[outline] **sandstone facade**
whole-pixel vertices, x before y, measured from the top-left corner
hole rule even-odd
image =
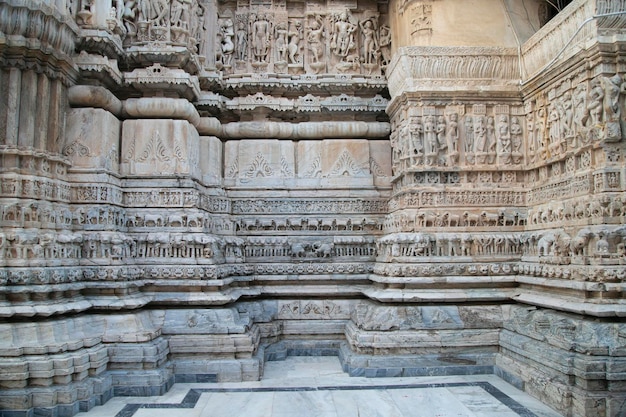
[[[116,396],[163,394],[174,382],[255,380],[262,377],[264,362],[295,354],[338,355],[350,375],[391,376],[496,373],[568,416],[618,417],[626,414],[626,302],[626,162],[626,2],[603,0],[574,0],[546,24],[544,1],[482,0],[320,0],[310,1],[260,0],[0,0],[0,411],[1,416],[53,415],[70,416]]]

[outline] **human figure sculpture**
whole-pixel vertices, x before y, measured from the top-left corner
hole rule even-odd
[[[287,38],[287,30],[284,23],[277,24],[276,31],[275,45],[276,55],[276,62],[287,62],[288,51]]]
[[[236,44],[236,59],[241,61],[245,60],[247,55],[248,39],[248,35],[245,26],[244,22],[239,21],[237,30],[235,34]]]
[[[588,109],[591,120],[592,126],[598,126],[601,121],[602,117],[602,112],[603,102],[605,94],[599,79],[594,79],[591,83],[591,90],[589,93]]]
[[[268,62],[268,57],[270,48],[271,34],[271,25],[266,15],[260,15],[253,20],[252,27],[252,46],[254,57],[256,62]]]
[[[382,25],[379,30],[379,46],[382,62],[382,66],[387,66],[391,59],[391,32],[390,27],[386,25]]]
[[[322,57],[324,48],[322,40],[324,33],[323,21],[321,15],[315,15],[307,34],[307,39],[311,53],[313,63],[319,63]]]
[[[485,124],[485,116],[476,116],[473,118],[474,122],[473,126],[474,138],[474,151],[478,153],[486,151],[487,142],[487,138]]]
[[[367,64],[376,64],[378,59],[377,54],[379,51],[379,47],[376,30],[373,23],[373,19],[369,19],[364,22],[359,22],[360,29],[363,35],[363,61]]]
[[[459,136],[458,125],[458,113],[453,113],[449,115],[447,127],[447,134],[446,132],[448,147],[448,151],[453,154],[457,154],[459,152],[458,145]]]
[[[423,159],[424,152],[423,137],[422,139],[423,130],[423,126],[421,121],[421,117],[416,117],[409,125],[409,141],[411,161],[411,165],[421,164]]]
[[[435,116],[429,115],[424,117],[423,131],[424,129],[424,144],[427,164],[431,165],[434,164],[437,155],[439,150],[435,120]]]
[[[564,93],[562,102],[563,108],[563,116],[561,121],[562,125],[562,131],[565,138],[571,138],[573,135],[573,119],[574,115],[572,97],[571,92],[568,91]]]
[[[122,20],[126,29],[127,33],[132,34],[136,34],[137,30],[136,25],[136,20],[138,13],[139,15],[138,5],[136,0],[126,0],[124,4],[124,8],[122,14]]]
[[[501,162],[508,164],[511,160],[510,156],[512,152],[511,135],[507,116],[504,114],[500,114],[498,117],[497,132],[497,136],[498,144],[497,149],[501,159]]]
[[[299,60],[298,54],[300,49],[300,42],[302,35],[302,24],[298,21],[294,23],[295,29],[289,32],[289,42],[287,47],[288,51],[288,58],[290,64],[297,64]]]
[[[473,119],[471,115],[465,116],[464,125],[465,134],[464,149],[466,157],[466,162],[470,164],[474,164],[474,140]]]
[[[167,16],[170,8],[167,0],[150,0],[152,7],[152,13],[153,19],[151,19],[154,25],[154,26],[163,27],[167,26],[168,24]]]
[[[495,152],[497,143],[496,141],[495,132],[495,122],[493,117],[489,116],[487,119],[487,150],[490,154],[491,153]]]
[[[189,23],[189,6],[190,0],[172,0],[171,7],[171,16],[170,21],[172,26],[181,28],[188,29]]]
[[[233,27],[233,23],[231,19],[225,19],[220,28],[221,32],[221,37],[222,61],[225,66],[230,66],[235,46],[232,40],[234,34]]]
[[[557,153],[559,145],[561,138],[561,126],[560,128],[561,120],[560,115],[557,108],[556,104],[551,104],[549,108],[548,119],[549,126],[548,133],[549,142],[548,146],[552,152]]]
[[[511,119],[510,131],[511,139],[511,149],[515,156],[521,156],[522,139],[523,131],[518,118],[513,116]]]
[[[354,33],[358,27],[355,24],[351,23],[347,12],[343,11],[333,25],[333,33],[331,41],[331,48],[335,54],[343,58],[347,57],[350,51],[355,47],[354,38]]]
[[[605,120],[606,124],[605,129],[605,139],[610,140],[621,140],[621,130],[620,121],[621,111],[619,101],[622,80],[620,76],[617,74],[611,77],[602,77],[601,82],[603,86],[605,94],[604,93],[603,107]]]
[[[438,149],[444,150],[447,148],[446,133],[446,124],[444,116],[440,115],[437,119],[436,129],[437,141],[437,145]]]

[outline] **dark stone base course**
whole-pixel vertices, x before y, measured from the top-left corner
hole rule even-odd
[[[288,357],[293,356],[339,356],[341,348],[342,342],[338,340],[327,340],[305,341],[292,340],[290,341],[281,341],[264,347],[262,356],[265,361],[279,361],[284,360]]]
[[[494,370],[495,375],[497,376],[518,389],[524,391],[525,389],[525,384],[523,380],[518,376],[499,367],[495,365]]]
[[[316,391],[339,391],[372,390],[415,389],[440,388],[446,388],[470,386],[480,387],[500,402],[505,405],[521,417],[538,417],[538,416],[488,382],[469,382],[467,383],[446,383],[424,384],[379,385],[365,386],[354,385],[346,386],[294,387],[274,388],[270,387],[252,388],[223,388],[191,389],[180,403],[176,404],[172,403],[154,404],[156,403],[144,404],[128,404],[114,417],[131,417],[140,409],[187,409],[194,408],[201,395],[205,393],[262,392],[293,392]]]
[[[439,356],[399,356],[387,358],[386,363],[394,362],[398,366],[388,367],[371,366],[372,362],[382,358],[378,356],[354,354],[345,342],[333,340],[315,341],[293,341],[282,341],[265,347],[265,352],[263,356],[265,361],[277,361],[284,360],[290,356],[338,356],[344,372],[353,377],[366,377],[370,378],[389,377],[445,376],[460,375],[475,375],[494,374],[494,359],[492,354],[480,355],[476,357],[458,358],[456,362],[462,361],[463,364],[455,363],[454,359],[450,359],[451,363],[447,363]],[[362,366],[368,364],[369,362],[370,366]]]
[[[146,396],[157,396],[164,395],[172,387],[175,382],[175,378],[173,376],[164,383],[160,385],[154,386],[118,386],[114,387],[114,396],[137,396],[141,397]]]

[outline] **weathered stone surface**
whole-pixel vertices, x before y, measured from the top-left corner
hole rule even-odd
[[[264,362],[290,355],[338,355],[350,375],[395,376],[497,373],[569,416],[623,416],[626,402],[626,307],[623,302],[626,268],[625,73],[622,47],[626,22],[622,2],[574,0],[558,14],[544,1],[473,1],[471,7],[459,0],[422,1],[220,2],[141,1],[29,2],[5,0],[0,9],[0,149],[0,408],[14,414],[72,415],[118,395],[163,394],[175,382],[259,380]]]

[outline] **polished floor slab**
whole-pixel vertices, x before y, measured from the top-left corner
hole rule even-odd
[[[261,381],[233,383],[177,384],[165,395],[157,397],[117,397],[85,413],[79,413],[79,417],[265,417],[413,417],[560,417],[561,415],[493,375],[393,378],[372,378],[350,377],[342,371],[338,357],[288,357],[285,361],[266,362],[264,376]]]

